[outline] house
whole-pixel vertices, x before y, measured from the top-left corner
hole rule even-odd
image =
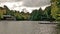
[[[3,14],[1,15],[6,14],[6,9],[2,7],[0,7],[0,14]]]

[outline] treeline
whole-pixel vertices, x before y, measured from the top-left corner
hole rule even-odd
[[[4,19],[3,16],[4,15],[10,15],[15,17],[17,21],[18,20],[28,20],[30,16],[30,13],[29,12],[25,13],[23,12],[25,11],[20,12],[15,10],[10,10],[5,4],[3,9],[3,7],[0,7],[1,11],[0,9],[0,20]]]
[[[38,10],[33,10],[30,17],[30,20],[39,21],[46,21],[55,20],[51,17],[50,13],[51,15],[51,6],[50,6],[46,7],[47,8],[43,11],[41,8]]]
[[[38,10],[36,9],[31,12],[33,13],[26,12],[28,13],[24,13],[24,11],[19,12],[19,11],[14,10],[10,10],[8,7],[4,5],[5,11],[1,12],[3,11],[0,11],[0,19],[3,19],[1,15],[10,15],[15,17],[17,21],[18,20],[25,20],[29,21],[27,20],[32,21],[60,21],[60,1],[58,0],[51,0],[51,6],[46,7],[45,10],[42,10],[40,7]]]
[[[15,17],[17,21],[18,20],[23,20],[36,21],[51,21],[55,20],[51,15],[51,6],[45,7],[47,8],[43,11],[41,8],[37,10],[37,9],[32,11],[32,13],[26,12],[28,13],[24,13],[24,11],[19,12],[19,11],[14,10],[10,10],[7,6],[4,5],[5,11],[4,10],[2,16],[5,15],[10,15]],[[0,19],[5,19],[1,17]],[[0,12],[1,12],[1,11],[0,10]],[[5,13],[4,14],[4,12],[5,12]]]

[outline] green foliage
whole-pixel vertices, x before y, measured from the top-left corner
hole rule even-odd
[[[50,6],[52,6],[51,9],[51,14],[53,18],[60,21],[60,17],[58,15],[60,15],[59,10],[60,10],[60,8],[58,6],[60,2],[60,0],[54,0],[53,4]],[[59,13],[59,14],[58,14],[58,13]]]
[[[0,13],[0,20],[3,19],[3,14]]]
[[[38,10],[33,10],[33,12],[31,14],[30,20],[37,21],[42,20],[42,9],[41,8]]]
[[[4,5],[5,10],[6,8],[6,15],[10,15],[13,16],[18,20],[26,20],[39,21],[48,21],[52,20],[52,21],[56,19],[56,20],[60,20],[60,0],[54,0],[50,1],[52,2],[51,6],[45,7],[47,8],[43,11],[41,8],[38,10],[33,10],[31,14],[29,12],[25,13],[23,12],[25,11],[20,12],[15,10],[11,10],[6,6]],[[5,15],[1,13],[0,13],[0,14]],[[1,11],[1,10],[0,9],[0,11]]]
[[[51,6],[49,6],[45,8],[43,16],[43,20],[46,21],[51,21],[55,20],[51,15]]]
[[[4,7],[6,10],[6,15],[10,15],[10,10],[5,4]]]
[[[0,15],[0,21],[1,19],[1,13]]]
[[[5,4],[4,7],[6,10],[10,10]]]
[[[0,11],[4,11],[3,10],[4,8],[6,10],[6,12],[7,13],[3,14],[5,11],[3,12],[0,12],[1,15],[0,14],[0,18],[1,16],[3,20],[4,19],[3,16],[4,15],[10,15],[15,17],[17,21],[18,20],[28,20],[30,16],[29,12],[25,13],[23,11],[21,12],[14,10],[10,10],[5,4],[4,7],[5,8],[2,7],[1,8],[3,8],[3,9],[1,9],[0,10]]]
[[[15,12],[14,11],[12,15],[15,17],[16,17],[17,20],[28,20],[28,19],[30,16],[29,12],[25,13],[22,11],[23,12],[16,11]]]
[[[20,16],[22,15],[17,15],[16,18],[16,20],[24,20],[24,17]]]
[[[46,7],[46,9],[44,11],[44,17],[47,19],[45,20],[50,20],[51,18],[50,19],[51,15],[51,6],[50,6]]]
[[[24,20],[23,16],[17,11],[14,12],[10,14],[13,15],[16,19],[17,20]]]
[[[25,13],[23,11],[19,14],[21,14],[24,19],[24,20],[28,20],[30,16],[30,13],[29,12]]]

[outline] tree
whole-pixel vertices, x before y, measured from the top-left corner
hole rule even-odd
[[[4,7],[6,10],[6,14],[9,15],[10,15],[10,10],[5,4]]]
[[[1,19],[1,13],[0,15],[0,21]]]
[[[10,13],[8,13],[12,16],[14,16],[14,12],[15,14],[14,10],[10,10]]]
[[[16,20],[24,20],[24,17],[20,15],[17,15],[16,18]]]
[[[52,21],[55,20],[51,15],[51,6],[49,6],[45,8],[43,18],[44,16],[43,20],[51,21],[50,20]]]
[[[50,19],[51,14],[50,16],[51,12],[51,6],[49,6],[45,8],[43,18],[44,16],[43,20],[50,20],[51,18]]]
[[[31,14],[30,20],[37,21],[42,20],[42,9],[41,8],[38,10],[33,10]]]
[[[58,15],[58,13],[60,9],[58,6],[58,5],[60,2],[60,0],[52,0],[52,2],[51,7],[52,5],[51,10],[51,14],[54,19],[59,20],[60,20],[60,16],[59,18],[58,16],[60,13]]]

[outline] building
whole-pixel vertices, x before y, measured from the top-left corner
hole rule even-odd
[[[13,16],[9,15],[3,15],[3,20],[15,20],[17,19]]]
[[[2,7],[0,7],[0,13],[1,15],[6,14],[6,9]]]

